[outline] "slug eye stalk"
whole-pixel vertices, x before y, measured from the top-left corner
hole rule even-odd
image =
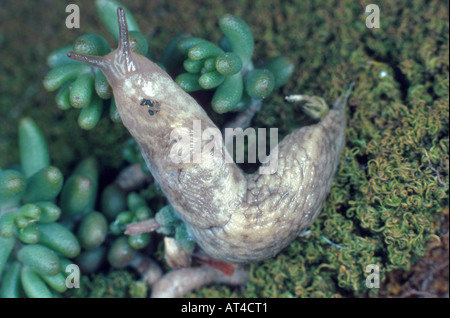
[[[136,71],[136,65],[133,60],[129,37],[126,17],[124,8],[120,7],[117,10],[119,26],[119,37],[118,48],[104,57],[100,56],[95,56],[78,53],[71,51],[67,52],[67,57],[73,60],[79,61],[98,68],[103,72],[108,79],[122,77],[126,76],[128,73]]]

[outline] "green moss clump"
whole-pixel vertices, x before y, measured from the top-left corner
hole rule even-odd
[[[105,274],[96,274],[89,277],[85,275],[81,276],[80,288],[74,288],[65,293],[65,297],[82,298],[142,298],[147,297],[148,288],[145,283],[137,281],[135,275],[125,270],[114,270],[116,271],[111,271]]]

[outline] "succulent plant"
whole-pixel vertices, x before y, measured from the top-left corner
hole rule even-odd
[[[177,44],[178,49],[186,58],[182,64],[186,72],[177,76],[176,81],[185,91],[190,92],[206,89],[215,89],[211,104],[212,108],[218,113],[225,113],[231,111],[244,111],[250,103],[250,99],[263,99],[270,95],[272,91],[284,85],[293,73],[294,65],[286,58],[281,56],[271,60],[260,68],[255,68],[251,59],[253,54],[254,44],[253,34],[245,21],[236,16],[226,14],[219,19],[219,26],[224,36],[218,46],[204,39],[195,37],[187,37],[180,40]]]
[[[62,208],[54,202],[63,187],[63,176],[59,169],[50,165],[50,158],[46,142],[40,129],[30,118],[23,118],[19,125],[19,143],[21,159],[21,164],[10,169],[0,170],[0,277],[4,277],[0,292],[2,297],[21,297],[22,291],[29,297],[51,297],[66,290],[66,265],[72,263],[71,259],[75,258],[80,252],[81,247],[75,235],[65,226],[57,222],[62,214]],[[70,188],[65,195],[67,199],[71,200],[79,195],[79,188]]]
[[[113,122],[120,122],[120,117],[115,106],[111,88],[102,72],[95,68],[70,60],[67,56],[67,52],[73,50],[74,52],[92,55],[107,55],[111,50],[106,40],[98,34],[84,34],[76,39],[73,44],[67,45],[52,52],[47,59],[47,63],[51,70],[46,76],[43,83],[46,90],[51,91],[57,91],[56,104],[60,109],[65,110],[72,108],[80,109],[78,120],[80,128],[88,130],[94,128],[102,116],[104,100],[109,100],[109,116]],[[118,38],[118,28],[115,16],[117,7],[121,5],[118,1],[110,0],[97,0],[95,4],[99,16],[106,27],[117,40]],[[127,16],[132,50],[146,56],[148,52],[148,43],[130,12]]]
[[[254,44],[253,34],[245,21],[236,16],[227,14],[219,19],[219,26],[224,36],[218,45],[202,38],[180,34],[169,42],[158,64],[166,70],[176,70],[176,64],[185,59],[182,63],[186,73],[179,74],[175,81],[187,92],[216,89],[211,103],[213,110],[220,114],[231,111],[244,111],[253,99],[259,100],[267,97],[276,89],[284,85],[293,73],[294,67],[293,63],[285,57],[280,56],[272,59],[259,68],[255,68],[252,59]],[[106,55],[112,50],[105,39],[97,34],[84,34],[75,40],[73,44],[57,49],[48,56],[47,63],[52,69],[44,78],[44,87],[49,91],[57,91],[56,104],[62,110],[73,108],[80,109],[78,123],[81,128],[89,130],[95,127],[102,116],[104,104],[101,100],[109,100],[109,116],[113,122],[121,122],[112,94],[112,90],[104,75],[99,69],[71,60],[66,56],[68,51],[90,55]],[[118,39],[118,26],[116,16],[117,7],[124,6],[117,0],[97,0],[95,3],[98,15],[103,23],[116,40]],[[132,50],[150,58],[147,39],[140,31],[136,21],[128,9],[127,20]]]

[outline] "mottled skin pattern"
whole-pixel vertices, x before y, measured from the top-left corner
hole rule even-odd
[[[120,39],[119,48],[104,57],[87,56],[70,52],[69,57],[99,67],[105,74],[113,90],[116,103],[123,123],[138,143],[149,168],[171,204],[185,221],[191,233],[205,252],[215,258],[235,263],[246,263],[261,260],[275,255],[312,224],[320,212],[330,188],[333,176],[338,166],[340,153],[344,145],[345,125],[344,102],[339,102],[318,124],[296,130],[284,138],[278,146],[278,170],[273,174],[245,174],[233,163],[227,163],[223,160],[212,160],[212,154],[206,154],[199,163],[175,163],[171,154],[171,149],[177,141],[171,138],[171,132],[179,126],[192,130],[194,120],[200,120],[202,130],[216,127],[204,111],[191,96],[186,93],[159,67],[144,57],[130,51],[124,9],[118,8]],[[148,105],[142,100],[150,100],[156,112],[150,116]],[[230,156],[224,148],[223,156]],[[202,147],[210,141],[202,141]]]

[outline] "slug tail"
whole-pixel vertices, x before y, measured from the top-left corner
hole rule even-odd
[[[354,82],[352,81],[349,86],[345,94],[342,94],[335,102],[332,107],[332,109],[342,109],[344,108],[346,104],[350,94],[353,88],[354,84]]]

